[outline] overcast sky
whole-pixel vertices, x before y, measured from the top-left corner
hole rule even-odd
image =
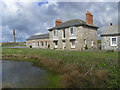
[[[112,24],[114,25],[118,24],[118,3],[116,2],[49,2],[46,0],[43,2],[15,2],[12,0],[10,3],[9,0],[2,0],[4,1],[0,1],[0,6],[2,10],[1,14],[0,15],[2,16],[2,20],[1,24],[0,29],[2,29],[2,42],[12,42],[12,30],[15,29],[16,31],[16,37],[18,42],[23,41],[24,41],[29,37],[32,35],[35,35],[44,33],[48,33],[48,28],[53,27],[55,19],[61,19],[63,22],[68,20],[75,19],[81,19],[85,21],[85,15],[86,11],[88,11],[92,12],[94,20],[94,25],[98,26],[99,27],[98,32],[98,38],[100,38],[99,36],[102,31],[103,31],[105,26],[109,25],[110,22],[114,23]],[[1,36],[1,32],[0,34]]]

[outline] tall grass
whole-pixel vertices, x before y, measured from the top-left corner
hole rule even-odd
[[[61,78],[60,77],[61,83],[61,87],[80,88],[92,87],[97,88],[111,88],[116,87],[116,88],[120,87],[119,84],[119,80],[118,63],[118,52],[108,52],[96,51],[92,52],[78,51],[58,51],[50,50],[32,49],[13,49],[3,48],[3,58],[6,59],[13,59],[22,60],[20,59],[26,60],[30,60],[37,61],[33,63],[39,64],[51,71],[60,74]]]

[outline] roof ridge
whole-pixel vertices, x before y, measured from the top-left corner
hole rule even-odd
[[[48,29],[49,31],[54,29],[67,28],[65,27],[75,26],[82,25],[80,26],[84,25],[90,27],[97,28],[99,28],[93,25],[90,25],[86,24],[86,22],[80,19],[73,19],[71,20],[66,21],[59,25],[52,28]]]
[[[45,33],[45,34],[33,35],[31,36],[35,36],[44,35],[46,35],[50,33]]]
[[[41,38],[45,37],[43,38],[48,37],[49,37],[49,33],[45,33],[45,34],[36,35],[30,36],[27,40],[37,39],[43,37]]]
[[[80,19],[71,19],[73,20],[69,20],[62,23],[64,23],[71,22],[77,20],[85,22],[86,21],[84,21]]]

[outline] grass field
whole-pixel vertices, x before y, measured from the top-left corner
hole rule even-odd
[[[2,49],[3,59],[11,59],[16,60],[29,61],[33,62],[33,65],[36,65],[41,66],[51,72],[57,73],[60,76],[58,77],[56,76],[55,78],[51,76],[50,78],[55,82],[50,85],[57,87],[65,87],[76,88],[74,87],[83,88],[91,88],[89,87],[96,88],[104,88],[102,87],[109,88],[116,88],[120,87],[119,84],[119,78],[118,59],[118,52],[92,51],[66,51],[50,50],[32,49],[25,48],[23,49],[11,48],[13,49],[8,48],[4,48]]]

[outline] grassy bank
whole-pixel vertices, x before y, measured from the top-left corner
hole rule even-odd
[[[80,51],[61,51],[49,50],[33,49],[23,48],[25,49],[19,48],[20,49],[14,48],[16,49],[3,48],[3,59],[8,59],[30,61],[35,65],[41,66],[52,72],[59,74],[59,77],[52,78],[54,77],[51,76],[47,78],[50,78],[55,82],[53,83],[52,84],[53,87],[55,83],[56,85],[56,87],[79,87],[83,88],[86,87],[92,87],[96,88],[103,87],[111,88],[115,87],[118,88],[119,86],[119,82],[118,84],[119,78],[118,73],[119,75],[118,68],[118,52],[108,52],[96,51],[92,52]]]

